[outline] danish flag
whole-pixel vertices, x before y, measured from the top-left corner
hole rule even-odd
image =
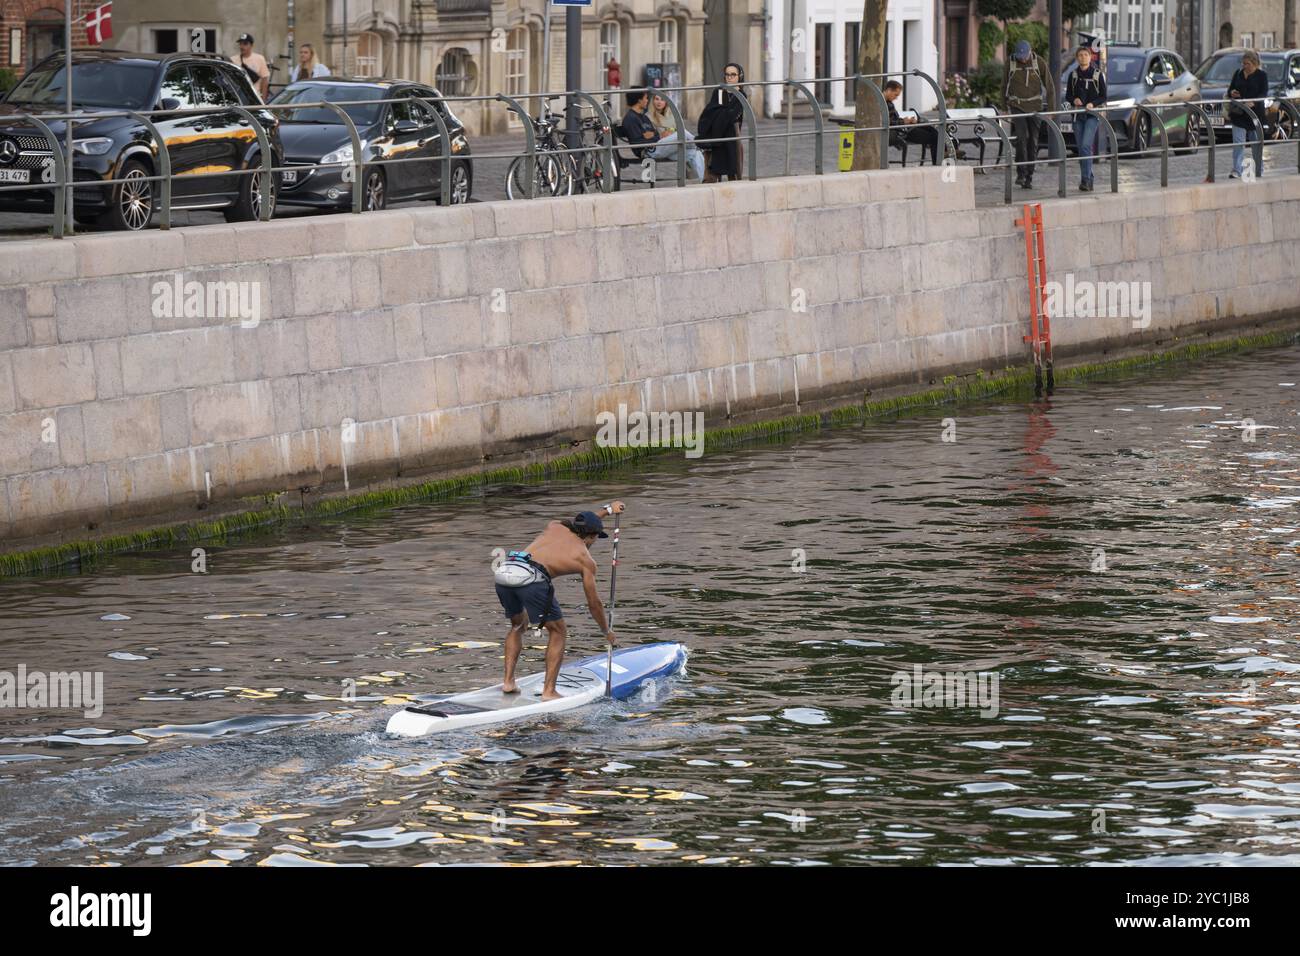
[[[111,11],[112,3],[110,2],[94,9],[86,16],[87,43],[92,46],[99,45],[105,40],[112,37],[111,18]]]

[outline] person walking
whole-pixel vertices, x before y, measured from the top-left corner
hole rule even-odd
[[[265,56],[254,51],[254,37],[248,33],[243,33],[238,37],[239,54],[231,57],[231,62],[239,66],[245,71],[258,94],[264,101],[268,98],[270,73]]]
[[[1092,50],[1086,43],[1076,50],[1076,70],[1071,74],[1067,84],[1066,98],[1069,104],[1085,111],[1075,115],[1074,135],[1080,163],[1081,177],[1079,187],[1080,191],[1093,191],[1093,149],[1099,121],[1093,110],[1105,106],[1107,99],[1106,77],[1092,61]]]
[[[1040,55],[1035,53],[1027,41],[1021,40],[1016,45],[1004,68],[1003,97],[1003,110],[1010,114],[1036,114],[1043,111],[1045,102],[1049,111],[1058,110],[1056,86],[1050,79],[1049,67]],[[1023,188],[1031,188],[1039,142],[1042,121],[1037,115],[1015,115],[1012,121],[1012,128],[1015,139],[1016,183]]]

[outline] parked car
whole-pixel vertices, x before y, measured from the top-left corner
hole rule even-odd
[[[1267,75],[1270,99],[1266,101],[1266,136],[1275,139],[1290,139],[1296,135],[1293,116],[1279,107],[1277,99],[1288,98],[1295,106],[1300,107],[1300,49],[1258,51],[1261,67]],[[1233,75],[1240,67],[1244,48],[1220,49],[1206,59],[1195,71],[1201,85],[1201,98],[1207,100],[1221,100],[1227,98],[1227,91]],[[1231,126],[1226,110],[1219,106],[1206,104],[1204,108],[1217,139],[1226,139],[1231,137]]]
[[[249,108],[267,130],[274,165],[281,165],[282,155],[276,121],[262,106],[245,73],[217,56],[205,54],[140,54],[109,50],[75,52],[72,64],[74,111],[85,115],[73,127],[74,216],[79,223],[102,223],[116,229],[140,230],[148,226],[159,205],[160,184],[147,178],[160,173],[158,144],[145,125],[133,117],[104,115],[122,111],[162,111],[150,117],[167,145],[173,176],[171,209],[222,209],[228,221],[257,219],[260,211],[261,157],[257,136],[248,118],[230,107]],[[53,149],[37,127],[18,120],[24,114],[40,117],[65,113],[66,62],[58,53],[36,64],[0,102],[0,185],[53,182]],[[0,209],[14,211],[52,211],[52,189],[0,191]],[[48,124],[62,147],[67,124],[52,119]],[[88,184],[119,178],[123,183],[96,187]],[[182,112],[201,107],[214,108],[209,113]]]
[[[450,141],[450,200],[454,204],[467,202],[471,196],[473,177],[470,149],[463,125],[434,88],[402,80],[359,80],[325,77],[292,83],[273,98],[273,105],[293,105],[293,109],[279,110],[287,164],[279,200],[283,204],[349,209],[352,203],[352,183],[345,177],[355,160],[349,129],[336,111],[319,103],[350,104],[341,107],[355,123],[362,150],[363,203],[367,210],[383,209],[390,202],[411,199],[440,199],[445,155],[441,133],[433,114],[436,109],[446,125]],[[320,165],[339,164],[333,168],[311,168]]]
[[[1155,108],[1171,145],[1190,147],[1200,143],[1200,119],[1194,112],[1183,104],[1200,99],[1200,81],[1187,69],[1179,55],[1163,47],[1141,47],[1134,44],[1112,43],[1107,46],[1106,75],[1109,105],[1104,114],[1114,128],[1120,150],[1138,152],[1160,145],[1159,134],[1154,132],[1150,115],[1134,108],[1138,104]],[[1074,72],[1076,65],[1073,61],[1063,73],[1061,87],[1062,108],[1067,108],[1064,98],[1069,76]],[[1061,124],[1063,132],[1072,143],[1072,122],[1067,117]]]

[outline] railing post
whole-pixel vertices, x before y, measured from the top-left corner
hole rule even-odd
[[[584,91],[574,90],[571,96],[583,99],[590,103],[601,124],[603,145],[606,149],[609,169],[614,169],[612,127],[610,118],[597,99],[592,95]],[[680,125],[681,119],[675,105],[668,97],[664,97],[669,106]],[[601,183],[602,192],[611,192],[607,176],[602,176]],[[679,185],[685,185],[683,180]],[[678,130],[683,129],[678,125]],[[585,148],[583,154],[585,156]]]
[[[823,143],[824,137],[824,121],[819,103],[809,88],[803,83],[787,79],[786,85],[796,88],[807,98],[812,109],[816,127],[814,155],[815,167],[815,175],[824,175]],[[792,135],[787,135],[787,154],[792,140]],[[788,112],[792,114],[792,102],[788,107]],[[787,175],[789,170],[787,165]]]
[[[1255,173],[1257,178],[1263,175],[1263,126],[1253,107],[1244,107],[1245,112],[1250,116],[1257,136],[1252,147],[1252,152],[1255,162]]]
[[[882,127],[879,131],[881,141],[880,146],[880,169],[888,169],[889,163],[888,153],[889,145],[889,115],[887,105],[882,92],[878,85],[869,77],[861,74],[855,74],[856,83],[866,83],[867,87],[872,91],[880,111]],[[855,141],[856,139],[857,131],[855,127]]]
[[[1118,193],[1118,160],[1119,156],[1118,143],[1113,126],[1103,111],[1095,111],[1095,115],[1105,127],[1109,143],[1111,192]]]
[[[1169,151],[1168,134],[1158,113],[1150,107],[1138,103],[1135,108],[1150,119],[1152,132],[1159,128],[1162,143],[1161,156],[1161,188],[1168,188],[1168,155]]]
[[[1292,134],[1297,143],[1297,171],[1300,172],[1300,110],[1288,99],[1280,97],[1278,101],[1280,109],[1284,109],[1291,118],[1292,122],[1291,126]]]
[[[262,124],[250,110],[241,106],[229,107],[248,119],[256,134],[261,155],[262,173],[259,189],[261,207],[258,218],[262,221],[269,221],[274,213],[272,187],[272,177],[274,173],[274,158],[268,137]],[[207,112],[220,112],[216,108]]]
[[[1043,115],[1042,118],[1044,122],[1051,131],[1054,138],[1054,145],[1060,156],[1058,167],[1059,175],[1058,196],[1064,198],[1067,194],[1067,172],[1068,154],[1063,136],[1057,123],[1051,116]]]
[[[362,161],[362,148],[359,134],[354,122],[348,113],[338,104],[327,102],[320,104],[328,107],[341,117],[348,130],[353,151],[352,178],[352,213],[359,214],[363,211],[363,185],[364,171]]]
[[[1015,159],[1014,150],[1009,135],[1002,125],[1002,118],[995,116],[993,120],[993,128],[997,131],[1000,141],[1001,155],[1006,156],[1004,180],[1004,203],[1008,205],[1013,202],[1013,172],[1015,165]],[[974,131],[981,136],[985,129],[983,120],[977,120],[974,126]]]
[[[683,124],[683,119],[679,108],[670,96],[662,95],[674,117],[677,140],[676,146],[678,171],[677,180],[678,187],[684,187],[686,183],[686,167],[687,143],[685,139],[685,130]],[[614,168],[614,163],[611,147],[610,165]],[[610,125],[607,119],[606,126]]]
[[[524,165],[527,174],[525,184],[525,198],[530,199],[535,198],[535,177],[536,147],[533,126],[530,116],[514,98],[498,93],[495,99],[513,107],[523,122],[522,127],[525,135],[526,145],[524,156]],[[543,115],[545,113],[547,100],[543,97],[542,102]],[[507,178],[509,173],[507,168]]]
[[[47,124],[31,114],[21,117],[39,129],[49,142],[51,149],[51,159],[54,169],[55,182],[52,188],[53,196],[53,210],[52,237],[63,238],[65,233],[66,205],[70,199],[70,186],[67,174],[71,160],[63,155],[63,147]]]
[[[444,206],[450,206],[451,150],[451,145],[448,127],[432,98],[413,97],[419,101],[426,103],[435,120],[443,146],[443,154],[440,160],[443,168],[440,178],[440,188],[439,203]]]
[[[752,182],[757,180],[757,123],[755,114],[747,98],[744,94],[741,87],[738,85],[733,88],[735,96],[740,100],[745,117],[748,122],[750,146],[748,162],[749,172],[749,178]],[[739,143],[739,137],[735,138]]]
[[[911,70],[911,75],[924,79],[931,87],[936,96],[938,109],[940,116],[939,125],[943,138],[944,156],[946,159],[949,155],[950,142],[948,136],[948,124],[946,103],[941,88],[932,77],[918,69]],[[938,161],[936,155],[936,166]]]

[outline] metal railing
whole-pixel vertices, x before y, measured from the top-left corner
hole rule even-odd
[[[91,189],[103,192],[105,209],[120,186],[148,182],[161,229],[172,227],[174,206],[175,182],[220,177],[256,177],[258,219],[269,220],[281,195],[276,187],[284,173],[341,168],[352,214],[372,206],[367,175],[409,163],[439,166],[438,201],[450,205],[453,163],[506,158],[521,165],[523,197],[538,197],[538,164],[558,163],[566,188],[610,192],[622,187],[620,170],[657,144],[616,142],[614,109],[608,98],[577,89],[556,93],[496,94],[224,106],[171,110],[130,110],[73,114],[13,114],[5,122],[29,125],[49,150],[25,150],[33,181],[0,183],[0,194],[49,190],[53,217],[51,233],[56,239],[72,232],[78,192]],[[737,145],[744,166],[729,173],[756,181],[761,142],[784,139],[788,172],[793,142],[801,137],[813,137],[812,173],[825,174],[824,140],[828,134],[823,107],[812,90],[843,84],[864,90],[881,119],[880,124],[835,128],[859,135],[879,134],[879,168],[888,169],[895,135],[926,128],[935,129],[934,164],[957,162],[964,144],[999,145],[997,160],[971,164],[977,170],[1004,174],[1003,202],[1012,202],[1012,179],[1016,168],[1031,165],[1056,166],[1058,195],[1065,196],[1069,152],[1061,122],[1086,114],[1098,118],[1096,162],[1108,163],[1110,192],[1119,192],[1119,136],[1110,116],[1122,112],[1131,149],[1128,158],[1160,160],[1160,186],[1169,185],[1170,120],[1196,126],[1184,148],[1193,153],[1207,150],[1207,183],[1216,180],[1216,133],[1207,105],[1225,109],[1241,100],[1201,100],[1022,113],[954,114],[935,79],[919,70],[845,76],[651,88],[647,93],[663,96],[679,135],[673,147],[677,187],[685,186],[689,151]],[[122,155],[140,157],[150,167],[148,176],[76,179],[75,147],[71,167],[51,123],[71,122],[74,128],[106,118],[131,118],[149,134]],[[169,133],[158,127],[190,118],[235,112],[253,135],[245,145],[240,169],[175,173]],[[436,156],[401,157],[373,153],[346,107],[376,107],[412,99],[423,101],[433,122],[425,127],[442,144]],[[286,164],[275,151],[276,114],[317,108],[337,114],[352,148],[352,162]],[[522,118],[523,149],[454,156],[452,132],[440,106],[490,107],[499,103]],[[720,90],[734,95],[742,116],[736,135],[701,138],[689,135],[678,100],[694,93]],[[1252,108],[1239,110],[1252,123],[1250,147],[1255,170],[1263,170],[1265,148],[1293,144],[1300,173],[1300,104],[1277,98],[1278,119],[1267,131]],[[936,101],[936,116],[903,126],[890,124],[882,79],[912,77],[927,84]],[[531,104],[538,103],[537,114],[546,116],[549,102],[566,98],[565,117],[589,113],[576,142],[567,129],[539,144]],[[1017,119],[1036,119],[1048,133],[1048,157],[1016,160],[1011,127]],[[785,131],[761,131],[750,96],[780,87],[787,119]],[[813,129],[793,128],[793,101],[797,97],[808,105]],[[1292,139],[1269,137],[1269,131],[1281,129],[1281,114],[1289,118]],[[158,185],[158,201],[154,203],[152,185]]]

